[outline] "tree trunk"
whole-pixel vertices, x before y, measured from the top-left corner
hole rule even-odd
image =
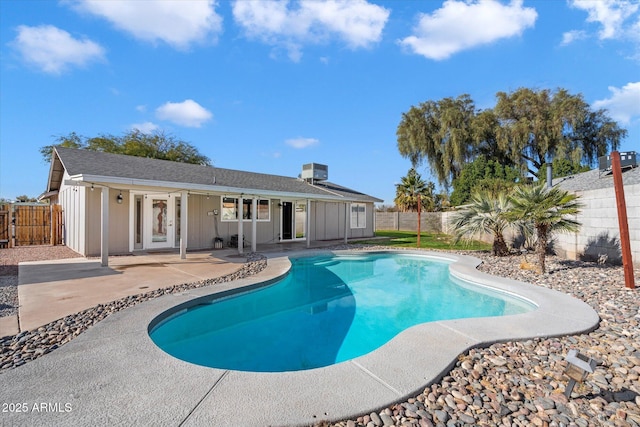
[[[504,256],[508,255],[509,251],[503,235],[502,233],[496,233],[494,236],[493,246],[492,248],[494,256]]]
[[[536,226],[537,232],[537,236],[536,251],[538,256],[538,260],[540,268],[540,273],[542,274],[546,273],[546,268],[545,264],[546,254],[548,239],[548,226]]]

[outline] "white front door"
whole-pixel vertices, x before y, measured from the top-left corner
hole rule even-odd
[[[145,201],[145,207],[144,211],[145,217],[145,248],[153,249],[158,248],[173,248],[175,235],[175,205],[170,197],[149,196]]]

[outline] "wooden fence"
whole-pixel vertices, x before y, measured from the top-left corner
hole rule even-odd
[[[11,223],[11,206],[8,204],[0,204],[0,248],[4,248],[8,247],[11,240],[11,235],[10,231]]]
[[[14,204],[4,204],[0,205],[0,247],[26,246],[33,245],[57,245],[62,244],[62,209],[60,205],[25,204],[19,203]]]

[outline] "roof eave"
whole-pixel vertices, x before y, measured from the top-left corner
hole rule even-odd
[[[350,200],[342,196],[330,194],[324,195],[305,193],[265,190],[226,186],[197,184],[180,182],[149,180],[80,174],[69,177],[71,181],[78,181],[88,183],[102,184],[108,187],[117,186],[123,186],[133,190],[137,187],[151,187],[174,190],[178,190],[195,191],[205,193],[219,193],[233,195],[248,195],[287,198],[298,198],[318,200],[343,201]]]
[[[44,193],[50,192],[55,190],[59,190],[64,174],[64,172],[66,169],[55,147],[53,147],[51,155],[51,163],[48,178],[46,192]],[[59,173],[59,175],[54,176],[54,173]],[[57,187],[55,186],[57,183]]]

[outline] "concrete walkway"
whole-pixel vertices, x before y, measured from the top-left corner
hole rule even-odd
[[[19,330],[18,316],[14,315],[15,316],[10,316],[0,317],[0,337],[3,337],[18,334]]]
[[[581,333],[598,327],[599,316],[584,302],[553,290],[480,273],[474,268],[480,261],[470,257],[438,253],[418,252],[422,255],[457,261],[449,266],[452,275],[505,292],[518,295],[534,303],[538,308],[530,312],[503,317],[464,319],[432,322],[415,326],[406,330],[375,351],[352,360],[323,368],[283,373],[254,373],[202,367],[176,359],[159,349],[148,336],[149,324],[160,316],[201,303],[199,299],[243,289],[283,275],[291,267],[286,254],[270,254],[266,269],[254,276],[236,281],[160,297],[113,314],[57,350],[24,365],[1,374],[0,401],[24,403],[24,411],[0,414],[0,423],[8,425],[70,426],[87,425],[205,425],[228,426],[309,425],[324,420],[346,419],[380,408],[420,392],[425,386],[448,372],[459,354],[472,347],[486,345],[497,341]]]
[[[110,302],[121,298],[175,285],[223,276],[234,272],[240,269],[246,259],[234,256],[237,252],[231,249],[227,250],[189,253],[186,259],[180,259],[179,253],[142,253],[134,255],[109,257],[109,267],[101,267],[100,260],[83,258],[29,262],[19,263],[19,321],[15,317],[9,317],[6,326],[0,324],[0,332],[4,332],[4,328],[19,326],[21,331],[34,329],[61,318],[101,304]]]

